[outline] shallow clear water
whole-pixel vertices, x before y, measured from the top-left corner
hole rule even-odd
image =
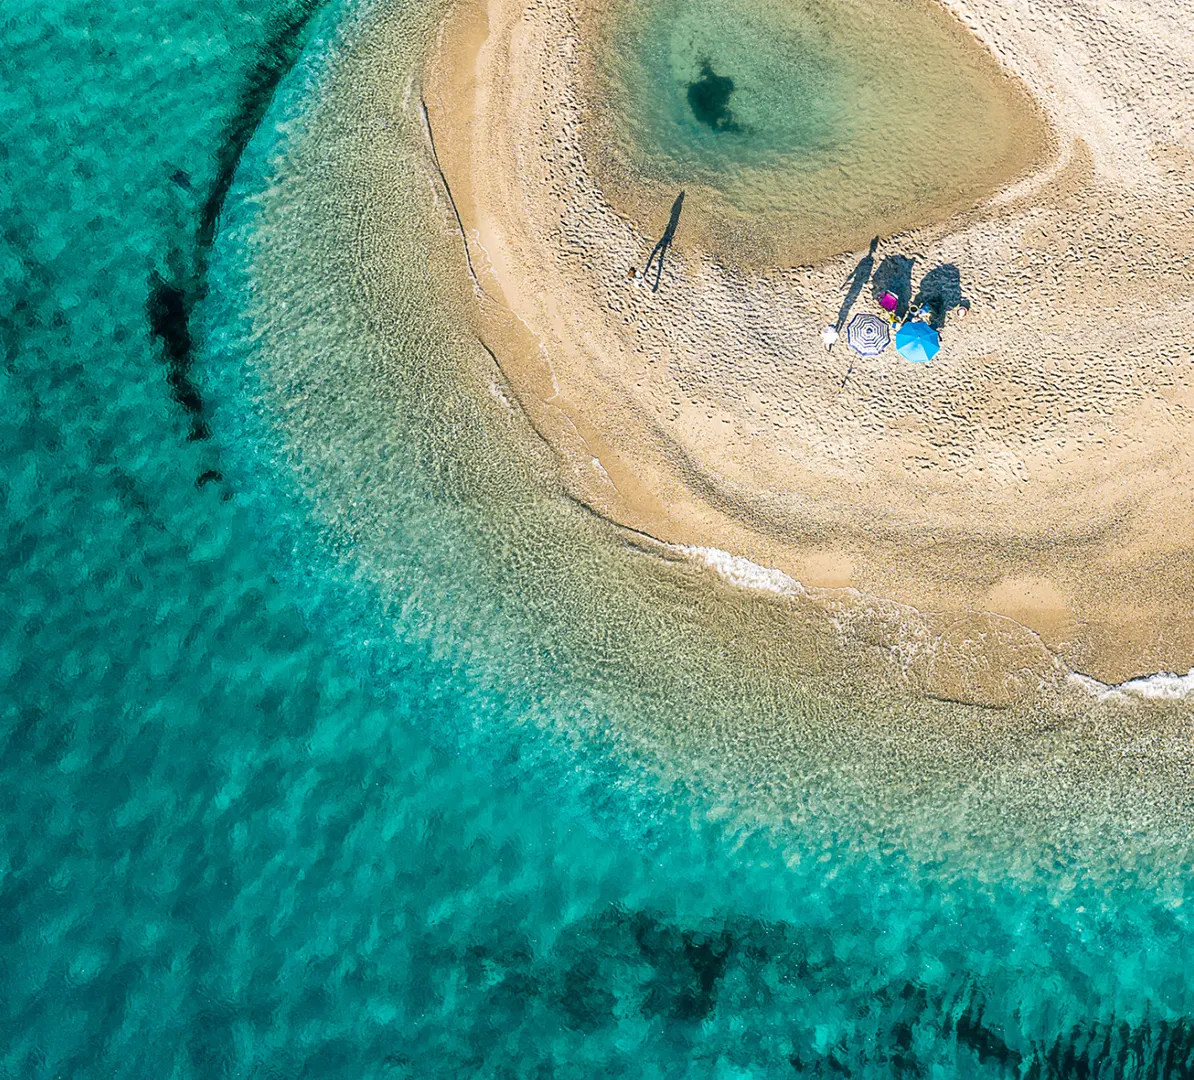
[[[752,631],[780,628],[800,612],[736,600],[697,572],[631,553],[557,494],[547,462],[487,388],[477,355],[427,268],[443,238],[402,91],[435,13],[396,6],[358,26],[344,9],[261,8],[229,1],[203,10],[167,3],[133,14],[64,3],[5,9],[3,243],[3,559],[0,906],[0,1075],[7,1077],[852,1076],[1180,1076],[1192,1059],[1186,852],[1179,816],[1117,759],[1085,785],[1113,815],[1086,819],[1042,796],[1048,775],[1091,753],[1075,728],[1034,735],[1041,767],[984,746],[985,772],[934,771],[826,692],[809,661],[785,653],[782,683]],[[919,736],[931,741],[934,721],[985,726],[989,718],[933,704]]]
[[[649,4],[617,3],[605,17],[606,31],[594,52],[594,92],[608,106],[595,110],[592,161],[627,206],[643,181],[700,188],[711,237],[727,257],[814,256],[859,245],[875,233],[888,234],[971,206],[1026,169],[1043,151],[1048,137],[1042,120],[996,64],[938,5],[896,0],[662,0]],[[775,233],[769,245],[756,237]]]
[[[791,19],[791,13],[744,4],[718,5],[671,1],[636,9],[617,44],[633,100],[625,106],[639,114],[643,140],[650,143],[650,152],[671,160],[676,168],[695,165],[723,171],[742,164],[767,163],[769,159],[822,149],[845,139],[850,105],[848,62],[816,21]],[[701,106],[701,87],[718,107]],[[729,80],[718,92],[716,79]]]

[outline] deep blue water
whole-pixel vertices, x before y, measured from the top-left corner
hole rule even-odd
[[[211,333],[211,248],[247,147],[287,72],[331,33],[338,11],[230,2],[111,10],[80,3],[8,4],[3,13],[0,294],[3,547],[0,746],[0,1076],[43,1077],[1184,1076],[1194,1060],[1183,896],[1077,885],[1061,904],[1053,890],[914,873],[898,850],[861,851],[818,838],[789,866],[765,835],[725,838],[696,794],[625,783],[628,766],[594,737],[573,744],[519,724],[536,706],[534,685],[481,679],[457,658],[469,641],[375,633],[385,619],[426,618],[427,603],[465,607],[458,580],[431,570],[433,601],[383,606],[306,521],[283,455],[260,454],[236,442],[249,431],[269,446],[269,420],[233,397],[240,339]]]

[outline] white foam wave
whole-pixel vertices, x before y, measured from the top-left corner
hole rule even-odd
[[[1131,679],[1119,684],[1107,684],[1088,676],[1077,673],[1070,674],[1069,681],[1100,700],[1129,696],[1146,700],[1165,701],[1175,701],[1194,698],[1194,668],[1183,676],[1170,672],[1161,672]]]
[[[695,560],[703,563],[733,585],[789,596],[808,596],[809,592],[799,581],[780,570],[762,566],[747,559],[716,548],[684,545],[669,545],[675,550]]]
[[[668,544],[668,548],[708,567],[729,583],[739,587],[763,591],[784,596],[816,599],[826,591],[807,587],[784,571],[766,567],[718,548]],[[1184,675],[1166,672],[1137,677],[1118,684],[1109,684],[1071,670],[1067,681],[1101,701],[1133,697],[1141,700],[1170,701],[1194,699],[1194,668]],[[918,653],[934,643],[925,641],[925,626],[915,619],[899,620],[900,633],[892,654]],[[868,614],[892,616],[898,612],[914,616],[916,609],[904,609],[902,605],[881,602]],[[843,631],[851,621],[842,609],[831,612],[832,621]],[[862,597],[854,588],[834,591],[856,598]]]

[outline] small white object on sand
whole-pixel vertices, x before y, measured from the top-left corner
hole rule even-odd
[[[821,333],[821,339],[827,351],[832,349],[839,337],[839,333],[835,326],[831,324],[825,327]]]

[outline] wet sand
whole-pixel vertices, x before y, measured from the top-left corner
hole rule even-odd
[[[451,269],[474,292],[477,327],[537,428],[556,448],[568,489],[602,514],[730,572],[723,551],[779,571],[818,599],[845,632],[931,670],[927,692],[998,703],[1072,670],[1109,682],[1194,666],[1194,468],[1194,151],[1189,89],[1194,51],[1177,3],[1155,0],[1116,12],[1076,0],[950,3],[949,8],[1030,93],[1048,118],[1055,151],[1027,176],[1009,177],[979,205],[883,238],[876,255],[915,258],[914,281],[934,266],[956,265],[971,314],[943,328],[941,355],[929,365],[909,365],[890,349],[877,358],[854,357],[841,342],[827,355],[818,333],[839,312],[843,283],[866,252],[852,251],[793,267],[735,266],[691,238],[669,253],[658,293],[628,280],[627,267],[643,265],[666,223],[675,191],[642,192],[639,214],[613,202],[598,180],[584,73],[583,28],[575,5],[496,1],[459,7],[428,64],[423,91],[438,158],[456,206],[477,281],[459,257]],[[877,310],[867,288],[853,310]]]

